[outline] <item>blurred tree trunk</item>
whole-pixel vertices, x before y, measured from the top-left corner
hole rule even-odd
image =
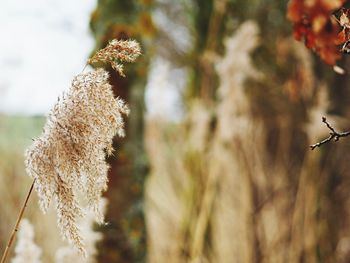
[[[97,7],[91,17],[91,27],[96,39],[96,49],[102,48],[112,39],[126,39],[130,38],[138,40],[141,44],[143,56],[136,63],[126,66],[126,78],[122,78],[110,68],[111,80],[116,95],[122,98],[129,104],[131,111],[126,123],[126,138],[115,141],[116,151],[116,156],[108,160],[111,165],[109,188],[106,195],[109,201],[106,219],[108,223],[102,230],[104,238],[100,245],[98,262],[144,262],[146,250],[144,217],[143,212],[143,191],[145,176],[147,172],[147,164],[143,144],[144,89],[148,70],[149,50],[147,44],[155,32],[150,13],[151,1],[99,0]]]

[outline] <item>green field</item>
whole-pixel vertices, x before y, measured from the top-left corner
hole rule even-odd
[[[16,116],[0,115],[0,150],[3,151],[15,151],[22,150],[31,144],[33,138],[37,137],[41,133],[45,120],[44,116],[27,117],[29,116]]]

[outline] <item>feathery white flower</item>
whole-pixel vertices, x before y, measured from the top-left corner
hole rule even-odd
[[[95,263],[96,259],[95,258],[97,254],[96,243],[102,239],[102,234],[98,232],[93,231],[94,217],[93,213],[89,212],[86,216],[82,218],[78,224],[79,225],[86,244],[86,250],[87,256],[86,258],[82,258],[77,250],[69,246],[59,248],[56,252],[56,263]],[[100,208],[103,213],[105,213],[107,203],[107,199],[101,197],[100,204]]]
[[[86,198],[89,210],[94,212],[95,218],[99,223],[103,223],[104,217],[99,208],[102,192],[107,190],[108,179],[107,174],[109,167],[105,160],[106,155],[111,155],[113,151],[112,140],[115,135],[124,136],[124,124],[122,114],[127,115],[129,110],[122,100],[114,97],[112,86],[108,83],[109,73],[102,68],[93,71],[77,75],[73,80],[69,91],[59,98],[49,115],[42,134],[26,151],[26,170],[29,176],[35,180],[35,188],[39,197],[39,201],[42,211],[46,212],[52,199],[55,199],[58,218],[58,225],[64,238],[85,254],[85,248],[78,224],[79,218],[83,216],[82,208],[76,195],[80,194]],[[97,52],[87,63],[94,63],[99,62],[110,63],[124,77],[122,62],[133,62],[141,53],[139,43],[133,40],[112,40],[106,47]]]
[[[59,99],[49,114],[43,133],[26,152],[26,169],[28,174],[35,179],[35,188],[38,194],[42,210],[46,212],[53,197],[55,198],[58,217],[58,222],[62,235],[83,252],[84,246],[78,226],[77,221],[83,214],[76,195],[80,192],[86,197],[90,210],[94,211],[97,221],[101,223],[104,219],[98,205],[102,192],[107,189],[107,172],[109,168],[105,160],[106,154],[112,154],[112,140],[115,134],[124,136],[124,125],[122,115],[130,112],[122,100],[114,97],[111,85],[108,82],[108,73],[102,69],[77,75],[73,80],[70,90]]]

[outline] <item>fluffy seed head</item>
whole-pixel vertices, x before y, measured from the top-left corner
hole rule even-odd
[[[86,252],[87,256],[86,258],[82,258],[78,251],[72,247],[68,246],[60,247],[56,252],[56,263],[72,263],[70,262],[79,263],[96,263],[96,259],[97,253],[96,243],[102,239],[102,233],[93,231],[94,221],[94,217],[93,213],[89,212],[84,217],[79,220],[78,224],[80,228],[86,244]],[[99,206],[104,215],[106,209],[107,201],[105,198],[101,198]]]
[[[109,73],[102,68],[91,72],[79,74],[73,79],[70,89],[55,104],[48,117],[41,136],[27,149],[25,162],[28,175],[35,179],[35,188],[38,194],[41,209],[46,212],[53,197],[56,202],[56,208],[58,216],[58,222],[62,235],[77,247],[80,251],[84,252],[84,245],[77,222],[83,213],[77,197],[79,194],[85,198],[89,209],[94,212],[96,220],[101,223],[104,219],[99,207],[99,203],[102,192],[107,189],[107,172],[109,168],[105,160],[106,155],[112,155],[112,140],[115,134],[124,137],[124,125],[122,115],[130,112],[122,100],[114,97],[111,85],[108,83]]]
[[[133,40],[118,40],[114,39],[104,48],[95,53],[95,55],[88,60],[88,63],[91,64],[99,62],[110,63],[113,69],[117,71],[120,75],[125,77],[122,62],[134,62],[139,55],[141,54],[141,50],[140,46],[138,42]]]

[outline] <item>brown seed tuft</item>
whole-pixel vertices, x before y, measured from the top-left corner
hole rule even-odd
[[[113,69],[117,71],[121,76],[125,77],[123,64],[120,63],[125,62],[134,62],[139,55],[141,54],[141,50],[140,46],[138,42],[133,40],[118,40],[114,39],[104,48],[95,53],[95,55],[88,60],[88,63],[91,64],[99,62],[110,63]]]
[[[111,85],[108,83],[109,73],[103,69],[98,70],[77,75],[73,80],[69,91],[60,98],[54,106],[49,115],[42,134],[26,151],[26,168],[28,175],[35,179],[35,188],[38,194],[42,211],[46,212],[53,197],[56,202],[56,208],[58,216],[58,222],[62,235],[77,247],[80,251],[84,252],[84,244],[77,223],[78,219],[83,215],[82,209],[77,196],[81,195],[86,198],[89,210],[94,212],[96,220],[101,223],[105,220],[99,208],[99,204],[102,192],[106,190],[108,181],[107,174],[109,167],[105,160],[106,155],[111,155],[113,150],[112,141],[114,135],[124,136],[124,124],[122,114],[128,115],[129,110],[122,100],[114,97]]]

